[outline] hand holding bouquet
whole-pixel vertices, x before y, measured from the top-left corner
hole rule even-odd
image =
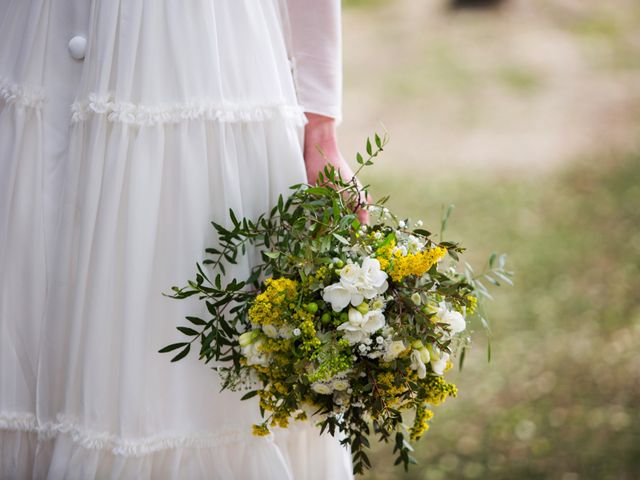
[[[456,386],[444,380],[455,354],[463,351],[468,338],[462,336],[469,317],[477,312],[479,299],[487,295],[483,284],[467,269],[461,272],[455,269],[463,249],[455,243],[438,240],[418,222],[412,225],[396,216],[384,206],[388,198],[364,207],[359,202],[365,196],[354,178],[347,182],[329,165],[314,186],[302,184],[292,186],[293,193],[255,221],[237,218],[231,210],[229,228],[213,222],[220,243],[206,252],[212,256],[197,267],[196,279],[183,288],[173,287],[173,298],[182,299],[196,295],[206,304],[209,318],[186,317],[196,327],[177,327],[192,340],[169,345],[160,352],[180,351],[172,358],[175,362],[188,354],[194,341],[199,341],[201,359],[205,362],[215,361],[225,389],[249,389],[243,400],[258,395],[263,422],[253,427],[255,435],[269,435],[271,426],[287,427],[291,421],[311,418],[323,433],[341,434],[343,443],[350,445],[356,474],[371,466],[366,451],[371,433],[393,443],[398,463],[413,463],[411,442],[419,439],[429,427],[432,407],[457,394]],[[250,247],[259,249],[262,259],[248,278],[223,281],[227,267]],[[374,145],[367,140],[367,158],[357,155],[359,169],[372,164],[387,142],[375,134]],[[501,258],[491,257],[489,279],[509,279]],[[356,213],[360,207],[369,209],[372,224],[362,226]],[[406,413],[413,412],[412,422],[405,424]]]

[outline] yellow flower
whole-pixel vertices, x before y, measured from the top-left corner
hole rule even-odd
[[[428,422],[433,416],[433,412],[426,408],[426,404],[422,404],[416,408],[416,414],[413,425],[410,429],[410,439],[413,441],[419,440],[423,435],[429,428],[429,424]]]
[[[258,436],[267,436],[271,433],[267,426],[263,424],[258,425],[254,424],[252,427],[252,431],[253,435]]]
[[[440,247],[433,248],[419,252],[420,253],[403,255],[397,250],[393,257],[391,270],[388,273],[394,281],[400,281],[407,276],[412,275],[421,276],[427,272],[431,267],[446,255],[447,249]]]
[[[259,325],[279,325],[283,324],[287,317],[289,308],[294,307],[298,294],[298,283],[293,280],[285,278],[269,278],[265,280],[265,290],[257,296],[252,307],[249,309],[249,317],[252,323]]]
[[[391,240],[389,243],[377,249],[375,257],[380,263],[381,269],[388,273],[394,281],[400,281],[407,276],[412,275],[421,276],[428,271],[431,267],[445,256],[447,252],[446,248],[437,246],[414,254],[403,255],[400,250],[394,250],[396,246],[395,240]]]

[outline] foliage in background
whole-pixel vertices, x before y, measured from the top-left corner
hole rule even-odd
[[[596,479],[628,480],[640,478],[640,218],[640,154],[622,158],[594,157],[556,176],[519,179],[481,178],[433,182],[429,177],[403,176],[372,180],[373,186],[383,183],[392,194],[393,207],[412,212],[423,211],[423,206],[439,201],[457,204],[451,235],[470,239],[469,250],[483,255],[490,246],[508,252],[517,275],[515,285],[489,307],[493,322],[493,359],[486,377],[487,366],[480,348],[468,353],[465,369],[454,377],[463,394],[443,408],[416,455],[421,464],[406,476],[385,468],[385,453],[377,455],[369,479],[405,478],[435,480],[447,478],[536,479],[556,478],[561,480]],[[426,220],[432,222],[441,212],[435,211]]]

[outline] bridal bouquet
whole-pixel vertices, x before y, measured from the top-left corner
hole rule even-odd
[[[431,408],[457,393],[456,386],[444,379],[456,353],[462,360],[468,337],[462,336],[470,316],[478,315],[478,301],[488,295],[481,279],[510,281],[501,257],[491,256],[489,271],[476,278],[469,268],[457,269],[462,248],[456,243],[444,241],[423,228],[421,223],[398,218],[384,206],[388,197],[368,206],[362,205],[363,191],[354,179],[347,181],[329,166],[315,185],[300,184],[292,186],[293,193],[286,199],[281,196],[276,206],[256,220],[238,219],[232,210],[228,227],[213,222],[219,241],[185,288],[173,287],[172,297],[179,299],[196,296],[207,305],[208,318],[186,317],[193,327],[177,327],[190,340],[166,346],[160,352],[178,351],[172,361],[183,359],[198,340],[200,358],[206,363],[214,361],[224,389],[247,390],[242,400],[258,396],[263,422],[252,427],[255,435],[269,435],[271,427],[287,427],[292,420],[312,419],[321,431],[339,435],[351,449],[356,474],[371,466],[366,452],[372,435],[393,443],[397,461],[406,467],[413,462],[411,442],[422,438],[433,415]],[[227,268],[251,247],[258,248],[262,261],[254,266],[248,278],[223,280]],[[372,164],[388,140],[375,135],[373,144],[367,139],[367,157],[357,156],[359,169]],[[363,226],[356,215],[359,208],[368,208],[372,223]]]

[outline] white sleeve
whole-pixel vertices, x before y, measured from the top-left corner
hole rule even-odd
[[[289,50],[298,102],[306,112],[315,113],[335,118],[337,123],[341,123],[342,115],[342,54],[341,31],[341,9],[340,0],[286,0],[290,29]]]

